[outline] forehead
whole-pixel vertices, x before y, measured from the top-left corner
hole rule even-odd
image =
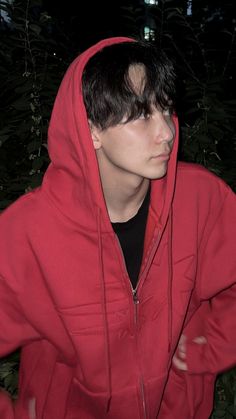
[[[146,81],[146,71],[144,65],[140,64],[133,64],[132,66],[131,64],[128,70],[128,75],[129,81],[131,85],[133,90],[134,90],[135,94],[140,95],[142,94],[145,87]]]

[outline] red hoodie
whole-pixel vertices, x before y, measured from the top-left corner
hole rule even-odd
[[[103,196],[96,156],[93,146],[81,92],[81,77],[84,66],[91,55],[106,45],[127,40],[126,38],[113,38],[99,43],[85,52],[71,64],[62,82],[55,103],[49,127],[49,152],[51,161],[40,188],[23,196],[2,213],[0,220],[0,355],[4,356],[17,348],[22,347],[18,399],[14,407],[3,393],[0,402],[0,419],[107,419],[208,418],[212,403],[203,398],[206,387],[212,394],[215,373],[236,363],[235,301],[234,294],[235,273],[236,197],[224,182],[200,166],[177,162],[178,130],[176,119],[176,136],[167,174],[163,179],[151,181],[151,198],[145,242],[145,250],[135,300],[133,295],[120,247],[110,222]],[[171,360],[182,332],[186,334],[190,343],[187,349],[188,362],[190,374],[178,373],[171,367]],[[194,348],[190,340],[198,334],[206,336],[208,343],[202,348]]]

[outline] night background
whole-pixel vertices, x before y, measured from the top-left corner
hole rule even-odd
[[[63,76],[69,64],[82,51],[103,38],[114,36],[127,36],[144,39],[163,48],[174,61],[178,76],[178,89],[177,108],[180,124],[180,145],[179,158],[186,161],[192,161],[202,164],[222,178],[236,191],[236,9],[236,0],[145,0],[78,1],[68,0],[64,3],[46,0],[0,0],[0,201],[0,210],[4,209],[19,196],[39,185],[48,164],[47,145],[47,130],[54,99]],[[211,419],[221,418],[230,419],[236,418],[236,368],[218,377],[216,385],[214,410]],[[17,352],[0,362],[0,385],[10,391],[13,397],[17,397],[17,377],[19,353]]]

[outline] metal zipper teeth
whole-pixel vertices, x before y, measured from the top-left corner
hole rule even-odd
[[[143,377],[141,373],[140,365],[139,364],[140,376],[140,392],[142,405],[143,415],[143,419],[147,419],[146,403],[144,390],[144,386]],[[139,302],[139,300],[137,295],[134,291],[133,297],[134,305],[135,305],[134,316],[135,326],[137,332],[138,320],[137,309]],[[137,348],[138,350],[137,333],[135,333],[136,343]]]
[[[134,289],[130,280],[130,278],[129,282],[132,294],[132,298],[134,305],[134,317],[135,329],[136,341],[136,345],[138,348],[137,339],[137,322],[138,318],[137,311],[137,307],[139,303],[139,299],[137,294],[139,282],[140,282],[140,278],[139,277],[137,284],[137,285]],[[144,390],[144,386],[143,379],[140,368],[140,364],[139,366],[140,378],[140,391],[142,404],[143,414],[143,419],[147,419],[146,404]],[[125,260],[121,246],[118,238],[116,235],[116,238],[118,245],[120,249],[123,262],[123,266],[126,273],[127,278],[129,278],[128,272],[126,266]]]

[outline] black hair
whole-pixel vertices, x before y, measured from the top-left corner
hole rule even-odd
[[[105,129],[121,122],[125,117],[125,122],[136,119],[142,114],[147,115],[151,113],[154,106],[163,110],[169,109],[172,113],[174,105],[176,92],[175,81],[175,73],[173,64],[163,51],[158,50],[154,45],[141,41],[134,41],[115,44],[105,47],[90,58],[85,67],[82,78],[82,88],[84,101],[88,117],[93,124],[101,129]],[[144,69],[144,86],[141,90],[137,91],[129,78],[129,73],[130,67],[136,65],[141,65]]]

